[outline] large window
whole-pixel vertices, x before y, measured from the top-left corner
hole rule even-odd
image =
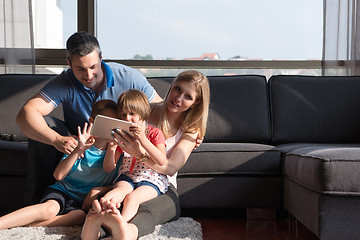
[[[147,76],[172,76],[185,69],[196,68],[208,75],[241,74],[262,74],[268,76],[275,74],[303,74],[320,75],[323,37],[323,0],[317,0],[211,0],[175,0],[169,1],[151,0],[33,0],[34,29],[38,68],[42,65],[43,69],[53,71],[49,66],[59,65],[58,72],[66,67],[64,50],[66,39],[76,30],[89,30],[97,36],[101,45],[104,59],[123,63],[138,68]]]
[[[110,59],[144,59],[167,60],[175,59],[180,60],[284,60],[320,60],[322,55],[323,12],[323,1],[319,0],[212,0],[174,0],[170,1],[158,0],[102,0],[97,2],[97,34],[102,46],[104,57]]]

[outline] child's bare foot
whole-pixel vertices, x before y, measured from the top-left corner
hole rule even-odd
[[[119,207],[120,203],[118,203],[116,204],[111,201],[108,201],[107,207],[107,211],[108,209],[110,213],[111,212],[114,214],[120,214],[118,207],[119,209],[120,205]]]
[[[92,203],[92,210],[93,208],[96,213],[101,213],[102,211],[102,206],[100,202],[98,201],[100,200],[95,199]]]
[[[122,203],[117,203],[113,202],[113,199],[109,200],[108,200],[102,198],[101,197],[100,202],[102,209],[102,211],[104,211],[115,208],[119,208],[121,204]]]
[[[100,202],[102,209],[102,211],[104,211],[108,210],[108,208],[110,201],[106,199],[102,198],[101,197]]]
[[[116,208],[116,204],[111,203],[109,206],[110,208],[104,212],[103,219],[103,223],[111,229],[112,237],[112,239],[117,240],[133,240],[137,239],[138,234],[138,230],[136,226],[133,224],[129,223],[124,219],[120,213],[120,211]]]
[[[90,209],[86,217],[86,219],[82,229],[81,235],[81,239],[85,240],[99,240],[100,228],[102,224],[102,216],[100,215],[92,209]]]

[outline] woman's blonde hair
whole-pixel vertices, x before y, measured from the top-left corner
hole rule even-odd
[[[126,111],[134,112],[140,115],[141,120],[146,121],[149,119],[150,115],[150,105],[147,97],[142,91],[134,89],[130,89],[130,90],[123,92],[120,96],[117,103],[117,113],[119,118],[121,114],[122,113]]]
[[[175,84],[179,82],[183,82],[192,83],[196,85],[197,95],[195,101],[197,104],[189,109],[183,113],[182,127],[185,132],[194,133],[199,131],[199,137],[203,138],[205,134],[206,130],[208,114],[209,110],[210,94],[210,89],[208,79],[201,72],[193,70],[188,70],[181,73],[175,78],[170,87],[164,100],[162,107],[162,112],[158,122],[158,126],[163,132],[166,138],[168,137],[170,128],[167,116],[166,106],[169,94]]]

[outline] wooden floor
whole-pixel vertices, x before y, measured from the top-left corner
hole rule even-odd
[[[294,240],[319,240],[316,236],[299,223],[294,220],[291,221],[286,219],[274,220],[256,220],[234,219],[211,219],[197,218],[195,220],[201,223],[203,235],[203,240]]]
[[[320,239],[292,217],[285,211],[276,211],[270,212],[260,210],[260,212],[255,211],[251,212],[247,212],[243,210],[238,210],[234,209],[229,211],[225,211],[222,209],[216,210],[212,209],[204,210],[190,209],[182,212],[185,216],[189,216],[201,223],[203,235],[203,240],[318,240]],[[270,219],[268,220],[257,220],[258,219]],[[251,219],[257,219],[255,220],[248,220]]]

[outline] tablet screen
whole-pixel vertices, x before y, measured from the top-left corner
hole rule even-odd
[[[114,129],[118,128],[132,135],[129,130],[129,127],[133,124],[130,122],[125,121],[118,119],[109,117],[101,115],[97,115],[95,118],[94,124],[91,133],[91,135],[111,139],[111,131]]]

